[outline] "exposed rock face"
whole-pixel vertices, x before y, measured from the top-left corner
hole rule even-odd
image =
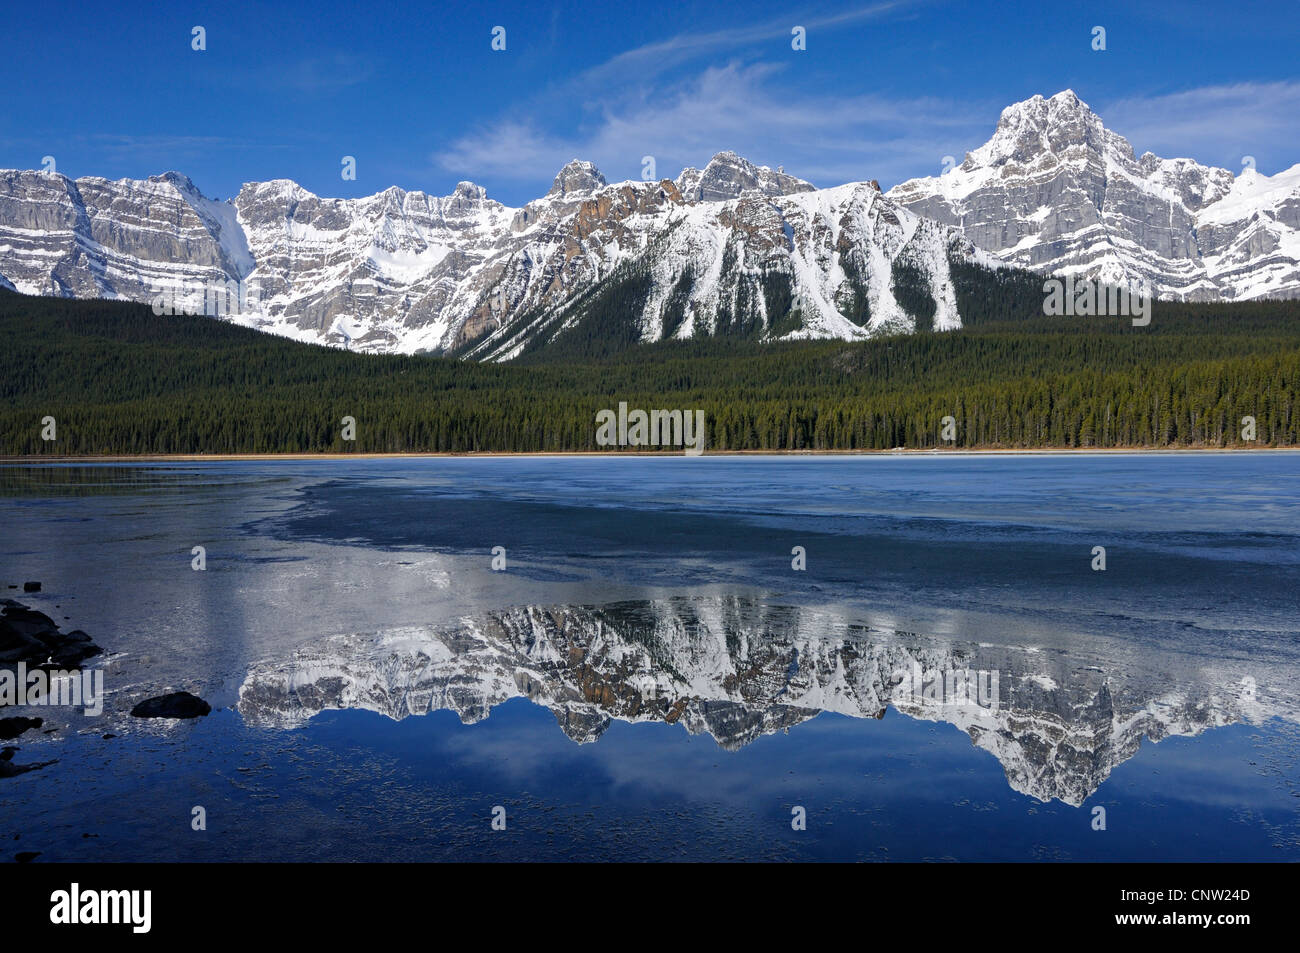
[[[4,247],[0,271],[20,292],[58,296],[116,298],[145,301],[174,281],[178,267],[195,283],[211,283],[239,277],[253,267],[231,204],[205,200],[186,177],[173,172],[143,180],[70,179],[41,172],[4,170],[0,172],[0,247]]]
[[[590,192],[606,185],[606,180],[593,163],[575,159],[564,166],[557,175],[548,196],[565,196],[573,192]]]
[[[1163,159],[1149,153],[1136,158],[1127,139],[1105,128],[1100,118],[1070,90],[1045,99],[1041,95],[1004,109],[993,137],[947,174],[904,182],[890,190],[888,196],[918,214],[959,228],[973,243],[1012,264],[1044,271],[1081,274],[1113,283],[1147,282],[1158,296],[1193,300],[1300,296],[1300,230],[1296,227],[1300,198],[1300,165],[1269,179],[1249,170],[1237,181],[1228,170],[1203,166],[1189,159]]]
[[[835,614],[731,598],[620,603],[599,607],[519,607],[447,626],[336,636],[291,657],[255,665],[240,688],[238,711],[250,722],[291,728],[327,709],[363,708],[397,719],[448,708],[468,724],[488,717],[495,705],[522,696],[551,709],[564,733],[580,744],[596,740],[613,720],[681,723],[691,734],[708,733],[730,751],[829,711],[857,718],[880,718],[890,706],[910,717],[954,723],[1002,763],[1011,787],[1039,799],[1081,804],[1121,762],[1135,755],[1142,740],[1194,734],[1229,722],[1298,717],[1290,673],[1279,673],[1268,700],[1242,688],[1241,672],[1194,667],[1196,684],[1177,683],[1161,660],[1109,672],[1066,654],[924,638],[913,633],[875,630]],[[932,698],[926,678],[947,682],[965,672],[983,672],[982,688],[961,698],[942,688]]]

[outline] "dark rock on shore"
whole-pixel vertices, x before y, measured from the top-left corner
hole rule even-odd
[[[15,747],[4,747],[0,752],[0,779],[12,777],[32,771],[38,770],[56,763],[57,759],[44,762],[36,762],[28,764],[13,764],[13,756],[19,749]]]
[[[63,633],[50,617],[13,600],[0,600],[0,664],[14,664],[21,662],[37,667],[70,669],[77,668],[86,660],[102,653],[102,649],[93,643],[89,635],[79,630]]]
[[[170,718],[185,719],[206,716],[211,712],[211,704],[188,692],[181,691],[148,699],[135,705],[131,711],[131,716],[145,718]]]
[[[44,719],[16,716],[0,718],[0,740],[13,740],[28,730],[34,728],[41,728]]]

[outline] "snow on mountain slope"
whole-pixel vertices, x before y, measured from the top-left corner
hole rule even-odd
[[[1148,282],[1159,297],[1196,300],[1300,296],[1300,249],[1297,245],[1297,211],[1300,207],[1300,177],[1294,168],[1270,178],[1249,170],[1238,180],[1228,170],[1203,166],[1189,159],[1163,159],[1149,153],[1136,158],[1128,141],[1104,127],[1099,117],[1069,89],[1046,99],[1039,95],[1004,109],[992,139],[967,155],[961,165],[940,176],[910,180],[890,189],[889,196],[915,213],[959,228],[972,242],[1009,263],[1048,272],[1080,274],[1112,283]]]
[[[918,319],[896,299],[897,268],[907,268],[934,304],[934,315],[923,317],[939,330],[960,326],[949,268],[949,255],[982,260],[972,245],[947,228],[922,220],[885,199],[876,188],[862,184],[769,197],[750,194],[729,200],[689,203],[668,180],[658,183],[621,183],[594,191],[548,245],[530,244],[506,262],[493,297],[503,303],[494,325],[468,351],[475,357],[508,358],[573,330],[589,315],[588,299],[573,289],[596,288],[598,282],[623,282],[629,332],[641,341],[734,333],[768,339],[825,338],[860,339],[885,330],[913,330]]]
[[[448,312],[465,282],[496,249],[502,236],[508,234],[515,211],[487,198],[482,188],[462,181],[450,196],[440,197],[393,188],[359,200],[323,199],[287,180],[245,185],[233,203],[257,267],[246,277],[255,307],[235,320],[261,329],[325,343],[347,343],[364,350],[409,352],[423,348],[438,349],[450,331]]]
[[[1264,297],[1300,297],[1300,179],[1300,163],[1271,177],[1249,170],[1243,172],[1226,196],[1202,211],[1198,217],[1198,235],[1207,269],[1227,297],[1247,298]]]

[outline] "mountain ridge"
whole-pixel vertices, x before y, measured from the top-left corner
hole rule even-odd
[[[874,180],[823,188],[726,151],[670,180],[608,182],[593,163],[575,158],[559,170],[548,193],[516,209],[491,199],[483,187],[463,180],[446,197],[394,187],[357,199],[322,198],[288,178],[245,183],[233,199],[209,199],[179,171],[136,180],[0,169],[0,285],[30,294],[154,301],[164,298],[242,324],[300,340],[379,352],[429,352],[498,360],[600,332],[628,342],[738,334],[768,340],[810,338],[857,339],[908,330],[961,327],[951,268],[957,265],[1071,274],[1121,285],[1146,284],[1160,297],[1198,301],[1300,296],[1300,165],[1269,178],[1249,169],[1240,176],[1186,159],[1139,156],[1070,90],[1007,106],[992,137],[947,174],[902,182],[883,194]],[[237,305],[211,308],[212,290],[238,286]]]
[[[958,235],[918,219],[863,183],[827,190],[722,152],[687,187],[697,198],[684,197],[674,181],[607,183],[594,165],[576,160],[562,168],[548,194],[515,209],[488,198],[482,187],[464,181],[447,197],[393,188],[360,199],[324,199],[288,179],[247,184],[227,203],[207,199],[179,172],[141,180],[69,179],[37,172],[0,171],[0,239],[9,250],[0,271],[20,292],[151,301],[164,294],[202,303],[205,289],[238,282],[252,307],[220,316],[289,337],[379,351],[467,352],[496,360],[519,354],[522,338],[565,329],[561,314],[583,293],[638,260],[658,273],[655,294],[628,317],[638,340],[731,333],[733,324],[765,337],[861,338],[917,320],[897,299],[889,267],[900,255],[938,327],[958,325],[945,256],[995,264]],[[691,311],[665,322],[664,308],[674,287]],[[838,248],[823,247],[848,235]]]

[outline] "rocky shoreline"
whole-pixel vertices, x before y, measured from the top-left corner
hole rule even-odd
[[[12,599],[0,599],[0,666],[15,665],[21,662],[32,668],[47,669],[78,669],[86,660],[102,654],[103,650],[93,642],[89,635],[79,629],[63,634],[52,618]]]
[[[48,687],[56,680],[79,679],[92,673],[82,671],[87,662],[105,653],[86,632],[76,629],[64,633],[52,617],[17,600],[0,598],[0,742],[16,742],[29,732],[43,729],[47,735],[59,731],[59,726],[45,728],[46,719],[28,714],[7,714],[6,710],[67,701]],[[130,716],[142,718],[191,719],[205,716],[211,712],[211,704],[188,692],[180,691],[144,699],[131,707]],[[14,759],[22,749],[18,743],[0,746],[0,782],[57,765],[59,758],[20,762]],[[29,862],[41,855],[40,851],[23,850],[12,855],[17,863]],[[95,670],[97,690],[95,700],[102,707],[102,670]],[[25,593],[40,593],[42,584],[31,580],[22,586]],[[87,700],[78,687],[79,703]],[[104,740],[115,738],[115,734],[105,733]]]

